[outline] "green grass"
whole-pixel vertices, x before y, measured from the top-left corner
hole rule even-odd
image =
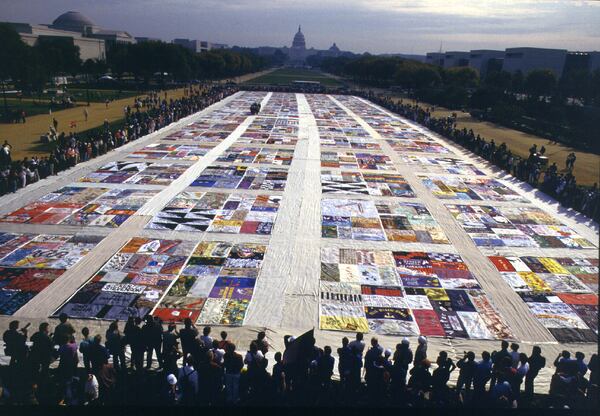
[[[112,100],[116,100],[135,96],[140,93],[136,91],[123,91],[113,90],[93,89],[89,89],[89,94],[90,102],[103,102],[107,99]],[[67,88],[66,94],[74,97],[76,101],[80,103],[87,102],[87,96],[88,90],[84,89],[76,88]]]
[[[287,85],[292,84],[293,81],[313,81],[320,82],[323,86],[332,87],[338,87],[342,85],[337,80],[317,71],[313,70],[289,68],[285,68],[283,69],[278,69],[272,72],[250,80],[244,83],[247,84],[258,84],[281,85]]]
[[[124,91],[105,89],[89,89],[89,94],[90,102],[103,102],[107,99],[111,100],[115,100],[132,97],[141,94],[137,91]],[[25,96],[22,98],[32,99],[50,100],[53,96],[58,100],[65,96],[73,96],[78,103],[87,103],[87,96],[88,92],[85,88],[69,87],[63,95],[55,95],[44,93],[32,96]],[[7,97],[13,98],[17,98],[17,94],[7,94]]]
[[[49,102],[44,100],[40,101],[27,100],[11,99],[10,98],[5,101],[7,101],[8,111],[10,115],[14,111],[19,111],[24,110],[26,113],[26,117],[28,117],[40,114],[49,114],[50,107]],[[4,114],[5,110],[3,98],[0,95],[0,113]],[[55,107],[52,111],[57,111],[62,108]]]

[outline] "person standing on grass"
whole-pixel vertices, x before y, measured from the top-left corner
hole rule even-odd
[[[85,107],[83,111],[85,122],[89,121],[88,120],[88,117],[89,115],[87,107],[86,109]]]

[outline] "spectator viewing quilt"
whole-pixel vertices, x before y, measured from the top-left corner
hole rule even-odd
[[[180,145],[164,143],[155,143],[147,145],[147,146],[128,155],[129,158],[143,159],[186,160],[195,161],[207,154],[209,150],[213,148],[215,144],[199,145]]]
[[[287,149],[280,149],[248,147],[231,147],[216,160],[219,162],[268,164],[281,165],[290,165],[292,160],[294,151]]]
[[[79,182],[92,183],[125,183],[140,184],[167,185],[176,179],[188,169],[190,165],[178,164],[119,161],[109,163],[79,179]]]
[[[266,248],[264,245],[243,243],[215,242],[201,242],[195,249],[180,276],[152,314],[166,321],[180,321],[187,317],[203,325],[242,325],[247,309],[252,298],[255,282],[259,275]]]
[[[377,170],[396,170],[392,161],[388,156],[382,154],[372,153],[337,152],[321,152],[321,166],[329,168],[341,168]]]
[[[412,189],[405,179],[401,175],[395,174],[386,174],[345,171],[323,171],[321,174],[321,184],[323,193],[347,194],[357,194],[377,196],[410,197],[414,197],[415,195]]]
[[[500,208],[489,206],[465,205],[446,205],[450,212],[478,246],[504,247],[502,246],[515,247],[567,248],[592,248],[596,246],[580,236],[570,228],[564,225],[553,216],[538,208],[532,207],[504,207]]]
[[[500,182],[494,179],[484,178],[476,178],[448,176],[432,176],[418,175],[418,177],[432,194],[438,198],[443,199],[480,200],[503,201],[507,201],[527,203],[529,200],[509,188]]]
[[[156,229],[183,231],[201,231],[231,233],[260,234],[265,235],[271,234],[281,199],[281,196],[229,194],[209,192],[205,193],[199,192],[183,192],[168,203],[161,212],[156,215],[145,228]]]
[[[496,267],[505,281],[518,293],[536,317],[554,336],[560,342],[597,342],[598,326],[598,259],[584,258],[580,257],[566,258],[499,256],[488,257]]]
[[[101,241],[103,237],[83,235],[44,235],[30,234],[0,233],[0,315],[12,315],[60,276],[68,269],[75,265]]]
[[[284,190],[287,179],[287,170],[275,168],[258,168],[235,165],[211,165],[204,170],[201,174],[191,185],[197,187],[234,189],[269,190]]]
[[[445,157],[435,157],[415,155],[403,155],[402,158],[404,163],[410,165],[412,169],[421,172],[439,174],[452,174],[468,176],[480,176],[486,174],[470,163],[460,159]]]
[[[321,249],[320,308],[320,328],[327,330],[362,331],[373,331],[381,334],[443,336],[457,338],[485,339],[506,338],[513,336],[511,331],[483,293],[478,282],[459,256],[455,254],[394,251],[359,250],[327,247]]]
[[[196,243],[187,241],[154,239],[135,237],[130,240],[85,284],[62,306],[54,314],[66,313],[72,318],[91,318],[126,321],[129,316],[137,316],[142,317],[151,312],[183,268]]]
[[[343,199],[323,199],[321,203],[322,217],[322,237],[329,238],[381,241],[394,241],[447,244],[448,240],[441,228],[435,221],[424,205],[416,203]]]

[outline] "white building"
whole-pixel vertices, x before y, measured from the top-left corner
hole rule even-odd
[[[67,38],[72,40],[73,44],[79,48],[80,58],[83,62],[88,59],[105,60],[106,56],[105,40],[84,37],[82,34],[78,34],[73,32],[54,29],[46,25],[40,25],[25,23],[9,23],[19,34],[22,40],[30,46],[34,46],[39,38]]]
[[[68,38],[72,40],[73,44],[79,48],[80,54],[80,59],[84,61],[88,59],[105,60],[106,56],[106,51],[111,45],[119,43],[135,43],[135,38],[125,31],[121,30],[110,30],[101,28],[88,18],[80,13],[73,11],[69,11],[64,13],[54,20],[52,24],[41,24],[19,23],[8,22],[19,34],[24,42],[32,46],[35,45],[39,38]]]

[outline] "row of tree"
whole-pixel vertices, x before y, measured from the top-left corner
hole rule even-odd
[[[591,72],[578,69],[567,71],[559,80],[550,70],[534,70],[526,74],[518,72],[512,74],[497,68],[489,68],[485,77],[481,78],[475,69],[467,67],[445,68],[395,57],[367,56],[356,58],[326,58],[319,63],[322,70],[355,80],[359,83],[381,87],[398,86],[410,90],[415,98],[425,102],[454,109],[469,108],[477,115],[504,125],[587,149],[597,149],[597,121],[600,117],[600,69]]]
[[[600,70],[593,71],[579,70],[568,71],[559,79],[549,70],[535,70],[525,74],[518,71],[513,74],[497,69],[489,71],[485,78],[481,79],[477,71],[469,67],[442,68],[437,66],[395,57],[383,57],[367,55],[356,58],[325,58],[318,63],[322,70],[339,75],[349,77],[358,82],[385,87],[395,85],[416,91],[435,90],[450,93],[462,90],[469,92],[478,89],[485,89],[501,94],[526,94],[533,100],[539,100],[549,97],[555,97],[559,99],[576,98],[585,103],[600,105]],[[469,94],[464,93],[458,102],[453,102],[454,106],[467,105]]]
[[[80,59],[79,49],[69,38],[40,38],[33,47],[23,42],[13,27],[7,24],[0,24],[0,80],[12,79],[19,89],[32,91],[41,89],[53,76],[86,74],[98,76],[108,72],[118,76],[131,73],[137,79],[147,81],[156,73],[168,73],[171,78],[177,81],[189,81],[193,79],[212,79],[239,75],[263,69],[269,65],[269,61],[246,50],[213,50],[201,53],[196,53],[179,45],[156,41],[133,44],[113,44],[108,48],[106,61],[88,60],[84,62]]]

